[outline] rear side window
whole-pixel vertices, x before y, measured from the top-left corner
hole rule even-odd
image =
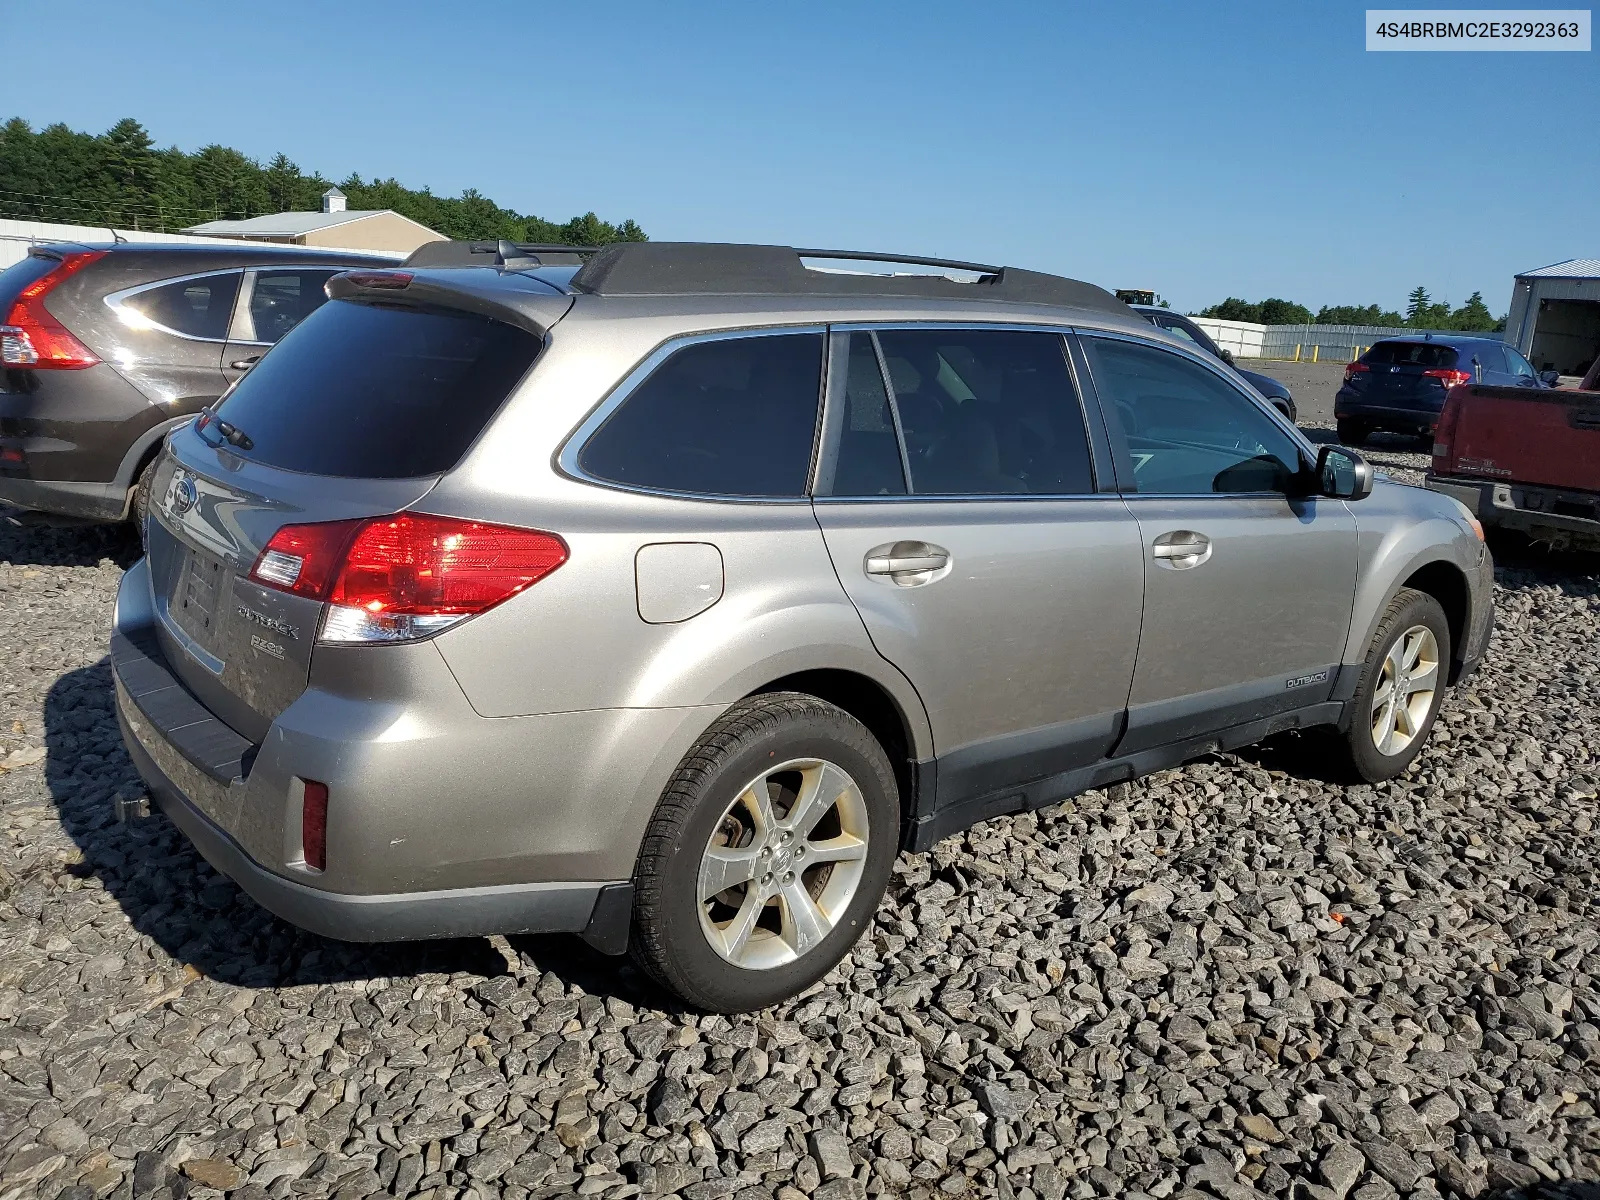
[[[334,272],[330,269],[320,270],[263,270],[256,275],[249,306],[255,340],[270,343],[276,342],[297,324],[326,301],[324,286]]]
[[[218,408],[218,415],[238,428],[253,444],[239,452],[246,458],[275,467],[314,474],[364,478],[404,478],[439,474],[455,465],[532,364],[542,343],[533,334],[489,318],[461,312],[337,301],[322,305],[249,371]]]
[[[1376,342],[1363,357],[1363,361],[1370,364],[1389,365],[1407,365],[1425,368],[1450,368],[1456,365],[1458,357],[1457,350],[1434,342]]]
[[[579,468],[593,478],[625,485],[705,495],[784,498],[805,496],[810,469],[819,405],[823,340],[819,333],[721,338],[693,344],[676,351],[624,399],[578,453]]]
[[[186,336],[220,341],[226,340],[240,280],[238,271],[173,282],[139,292],[121,301],[124,307],[132,309],[156,325]]]

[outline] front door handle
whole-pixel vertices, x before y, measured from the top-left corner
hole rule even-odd
[[[868,575],[885,578],[898,586],[915,586],[931,582],[947,573],[951,562],[949,552],[942,547],[919,541],[900,541],[895,543],[879,546],[869,551],[865,559],[864,569]]]
[[[236,360],[230,363],[230,367],[235,370],[246,371],[256,364],[260,359],[261,355],[256,355],[247,358]]]
[[[1213,546],[1211,541],[1206,535],[1192,530],[1177,530],[1160,535],[1153,541],[1151,553],[1159,565],[1175,570],[1189,569],[1201,565],[1211,557]]]

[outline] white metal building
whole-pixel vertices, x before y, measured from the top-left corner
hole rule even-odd
[[[1565,375],[1582,375],[1600,353],[1600,258],[1571,259],[1516,275],[1504,339],[1522,352],[1541,371],[1553,368]]]

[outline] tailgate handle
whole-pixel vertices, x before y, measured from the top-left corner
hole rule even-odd
[[[1587,430],[1600,430],[1600,409],[1582,409],[1571,412],[1571,423],[1575,428]]]

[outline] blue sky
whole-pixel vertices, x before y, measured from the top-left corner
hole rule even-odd
[[[460,0],[451,5],[353,0],[252,6],[47,0],[0,0],[0,28],[37,51],[7,54],[0,75],[0,113],[100,132],[124,115],[139,118],[161,145],[228,144],[262,159],[281,149],[308,171],[390,177],[450,195],[472,186],[506,206],[560,220],[591,209],[608,218],[634,217],[656,239],[752,240],[930,254],[1025,265],[1116,286],[1152,287],[1186,310],[1232,295],[1399,306],[1418,282],[1455,304],[1480,288],[1497,316],[1507,308],[1514,272],[1573,256],[1600,256],[1600,53],[1367,54],[1361,8],[1344,4],[1070,4],[997,0],[906,4],[618,3],[590,6]]]

